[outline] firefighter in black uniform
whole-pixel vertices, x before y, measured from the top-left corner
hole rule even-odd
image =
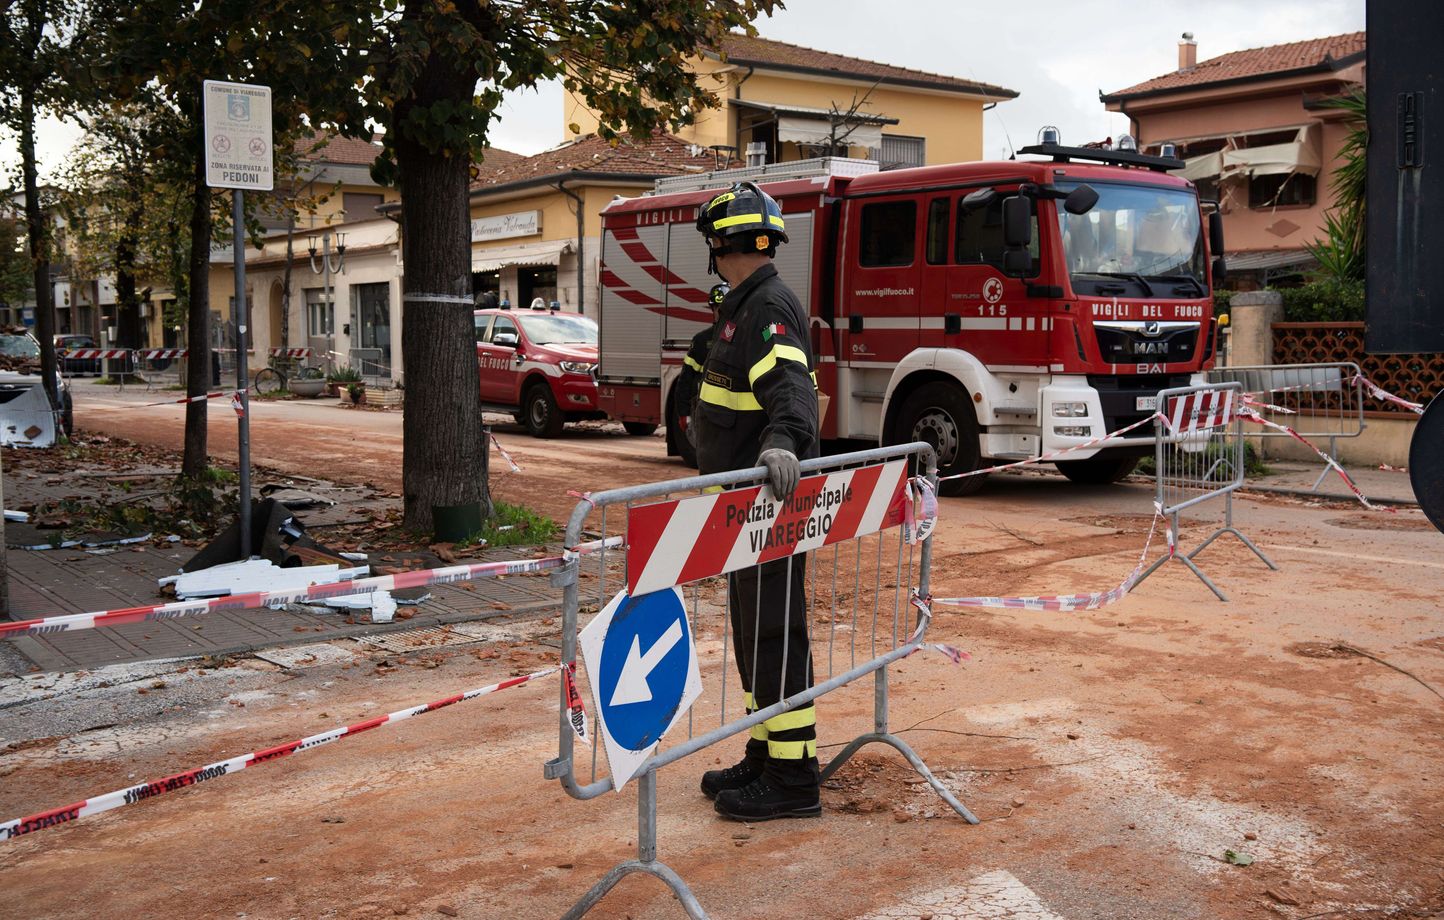
[[[806,314],[792,291],[781,281],[772,261],[777,245],[788,241],[780,206],[753,183],[741,183],[705,204],[696,222],[710,249],[709,271],[714,269],[732,286],[721,305],[692,420],[695,428],[699,471],[704,474],[761,466],[767,469],[766,483],[775,498],[786,501],[798,484],[801,460],[818,456],[818,405]],[[804,593],[805,557],[798,554],[730,574],[729,604],[736,659],[749,712],[763,709],[812,686],[812,670]],[[815,708],[809,703],[754,726],[743,760],[730,768],[706,772],[700,785],[723,817],[747,821],[820,815]]]
[[[704,367],[715,331],[718,312],[730,288],[725,282],[713,286],[710,291],[708,301],[712,314],[712,323],[695,335],[684,358],[684,365],[675,388],[676,415],[682,417],[687,441],[692,447],[693,454],[689,459],[695,466],[696,430],[691,421],[704,371]]]

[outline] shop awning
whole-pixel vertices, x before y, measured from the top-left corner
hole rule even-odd
[[[1225,175],[1239,175],[1251,178],[1262,176],[1300,173],[1315,176],[1321,171],[1322,163],[1317,134],[1313,126],[1307,126],[1299,129],[1296,139],[1288,143],[1229,150],[1223,151],[1223,171]]]
[[[881,147],[882,126],[899,124],[899,119],[876,113],[856,112],[849,115],[828,109],[746,100],[732,99],[728,102],[735,106],[771,114],[776,120],[779,141],[813,145],[828,144],[834,136],[845,136],[845,142],[850,146],[876,149]]]
[[[496,270],[510,265],[525,266],[558,265],[561,256],[574,251],[574,240],[560,240],[504,246],[495,246],[483,248],[474,248],[472,252],[472,271],[476,272]]]
[[[1200,180],[1216,177],[1222,172],[1223,164],[1223,155],[1221,151],[1215,152],[1187,159],[1183,169],[1174,174],[1184,179],[1196,182]]]

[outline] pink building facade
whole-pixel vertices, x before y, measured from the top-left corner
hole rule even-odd
[[[1224,219],[1230,288],[1247,289],[1301,273],[1313,264],[1304,247],[1324,235],[1324,214],[1334,203],[1329,181],[1339,162],[1337,154],[1350,128],[1338,110],[1320,105],[1324,100],[1347,93],[1364,82],[1364,32],[1225,54],[1199,63],[1191,33],[1179,45],[1179,70],[1102,97],[1108,109],[1127,115],[1140,149],[1157,152],[1163,143],[1172,143],[1188,165],[1182,174],[1198,184],[1205,199],[1217,199]]]

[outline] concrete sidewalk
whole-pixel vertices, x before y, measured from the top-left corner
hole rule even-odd
[[[1337,473],[1320,461],[1313,463],[1285,460],[1267,460],[1269,475],[1248,478],[1245,490],[1307,496],[1352,503],[1358,501]],[[1369,500],[1389,504],[1417,505],[1408,472],[1370,467],[1345,466],[1344,470]]]

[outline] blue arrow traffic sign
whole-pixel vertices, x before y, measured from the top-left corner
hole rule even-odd
[[[597,723],[617,791],[640,771],[662,738],[701,694],[700,671],[680,588],[673,587],[631,598],[625,590],[618,592],[579,634],[578,639],[597,706]]]
[[[615,608],[602,647],[597,679],[597,695],[604,723],[615,742],[630,751],[643,751],[656,743],[672,722],[682,703],[692,655],[692,643],[680,592],[667,590],[626,598]]]

